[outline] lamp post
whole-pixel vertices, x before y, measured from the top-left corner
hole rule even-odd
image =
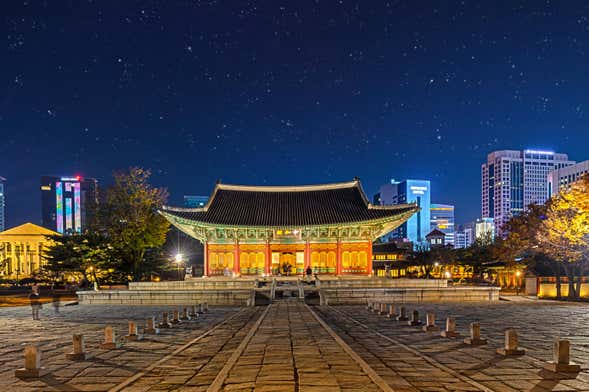
[[[520,285],[520,278],[522,274],[523,273],[519,270],[515,272],[516,278],[516,283],[515,281],[516,289],[516,295],[519,295]]]
[[[180,278],[180,264],[181,264],[183,260],[183,256],[181,253],[177,253],[175,256],[175,261],[177,265],[177,270],[178,280],[182,280]]]

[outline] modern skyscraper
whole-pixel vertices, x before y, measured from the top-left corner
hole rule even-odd
[[[455,232],[455,238],[454,249],[462,249],[470,247],[474,242],[474,230],[470,227],[465,227],[460,229]]]
[[[492,241],[495,237],[495,226],[493,218],[482,218],[476,220],[475,227],[475,239],[479,239],[484,241],[486,240],[490,240]]]
[[[396,238],[407,239],[414,243],[414,247],[427,246],[427,242],[425,237],[430,231],[430,209],[431,205],[430,186],[430,181],[426,180],[414,180],[408,179],[401,182],[393,180],[388,184],[381,186],[378,194],[374,196],[375,203],[382,205],[390,205],[410,203],[416,203],[420,210],[409,218],[409,220],[390,233],[389,238]]]
[[[82,179],[80,176],[72,177],[53,177],[45,176],[41,178],[42,204],[42,218],[43,226],[47,228],[63,234],[82,233],[94,215],[97,202],[97,180],[89,178]]]
[[[207,204],[209,197],[207,196],[189,195],[185,195],[184,198],[184,206],[188,208],[201,208],[203,207]]]
[[[6,179],[0,176],[0,232],[4,231],[6,226],[5,219],[5,183]]]
[[[548,174],[553,170],[572,165],[574,162],[569,160],[567,155],[548,151],[530,150],[519,151],[511,150],[501,150],[488,154],[487,162],[483,164],[481,173],[482,181],[481,195],[482,207],[482,218],[494,218],[495,234],[501,234],[501,227],[513,216],[519,215],[531,204],[540,204],[545,203],[549,196],[547,181]]]
[[[562,190],[567,190],[570,186],[570,185],[578,180],[589,172],[589,160],[569,166],[553,170],[548,176],[548,185],[549,197],[556,195]]]
[[[455,238],[454,215],[454,205],[440,204],[432,203],[430,207],[430,215],[431,219],[430,230],[434,230],[436,229],[442,231],[445,235],[445,244],[454,245]]]

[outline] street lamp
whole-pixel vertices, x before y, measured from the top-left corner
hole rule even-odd
[[[516,278],[516,283],[515,281],[516,289],[516,295],[519,295],[520,285],[520,278],[522,274],[523,273],[519,270],[515,272]]]
[[[178,278],[180,281],[180,264],[181,264],[183,260],[183,256],[181,253],[177,253],[175,256],[175,261],[177,264],[177,272]]]

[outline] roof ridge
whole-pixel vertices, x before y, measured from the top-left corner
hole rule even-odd
[[[217,189],[240,191],[263,192],[292,192],[315,191],[332,190],[339,189],[352,188],[358,186],[359,182],[358,178],[351,181],[331,183],[304,185],[286,185],[282,186],[274,185],[266,186],[268,185],[249,185],[227,184],[220,183],[216,184]]]

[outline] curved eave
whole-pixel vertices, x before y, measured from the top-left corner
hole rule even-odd
[[[257,230],[266,229],[270,230],[285,229],[298,229],[303,228],[308,229],[341,227],[358,226],[374,226],[381,225],[382,228],[373,240],[388,233],[398,227],[405,222],[415,213],[420,209],[415,204],[404,204],[406,205],[384,206],[374,206],[370,205],[368,208],[398,210],[407,207],[415,207],[391,216],[359,221],[352,221],[323,224],[301,225],[277,225],[265,226],[243,225],[220,224],[204,222],[196,220],[179,217],[170,213],[165,209],[157,211],[163,216],[173,225],[191,237],[196,238],[190,228],[197,227],[204,229],[214,229],[218,228],[240,230]],[[180,209],[173,209],[177,211]]]

